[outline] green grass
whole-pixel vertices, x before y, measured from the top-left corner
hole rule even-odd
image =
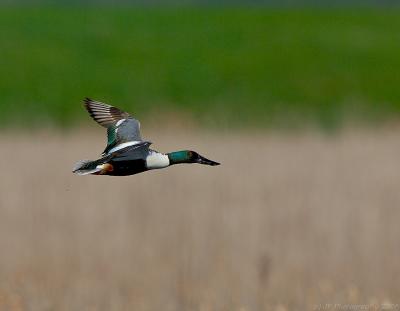
[[[80,7],[58,8],[2,8],[0,12],[0,105],[3,125],[36,125],[41,124],[72,125],[87,119],[80,104],[82,98],[87,96],[112,103],[132,112],[141,119],[150,119],[158,113],[179,111],[192,118],[194,122],[207,126],[295,127],[312,124],[324,127],[335,127],[348,120],[379,122],[400,118],[400,22],[398,10],[273,10],[265,8],[175,8],[171,9],[133,8],[100,8]]]

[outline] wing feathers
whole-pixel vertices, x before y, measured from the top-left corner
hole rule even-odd
[[[98,123],[107,129],[107,133],[108,137],[107,142],[107,146],[103,153],[104,154],[108,154],[109,150],[122,143],[136,141],[142,141],[140,133],[140,123],[127,113],[113,106],[86,98],[84,101],[84,105],[91,117]]]
[[[113,125],[119,121],[127,118],[131,118],[129,114],[115,107],[96,101],[91,100],[89,97],[84,100],[85,109],[86,108],[90,115],[96,122],[105,127],[110,127],[108,126]]]

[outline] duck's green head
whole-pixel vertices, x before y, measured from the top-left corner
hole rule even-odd
[[[182,163],[196,163],[213,166],[220,165],[220,163],[210,160],[198,154],[197,152],[188,150],[181,150],[183,151],[178,151],[172,152],[167,154],[169,158],[170,162],[170,165]]]

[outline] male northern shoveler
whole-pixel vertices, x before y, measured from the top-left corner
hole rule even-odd
[[[100,159],[92,161],[88,160],[84,160],[77,163],[72,172],[82,175],[92,174],[95,175],[104,175],[123,176],[136,174],[147,170],[164,168],[175,164],[186,163],[196,163],[214,166],[221,164],[205,158],[196,152],[187,150],[177,151],[164,154],[156,151],[149,148],[151,142],[142,140],[140,133],[140,123],[127,113],[115,107],[96,101],[86,98],[84,104],[88,112],[95,121],[107,129],[108,140],[107,145]]]

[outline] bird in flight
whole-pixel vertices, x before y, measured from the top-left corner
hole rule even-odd
[[[73,169],[73,173],[81,175],[101,175],[124,176],[140,173],[148,170],[165,168],[172,165],[184,163],[196,163],[214,166],[221,164],[210,160],[200,155],[196,151],[184,150],[167,153],[163,153],[150,149],[151,142],[142,140],[140,133],[140,123],[127,113],[113,106],[86,98],[84,101],[84,105],[92,118],[99,124],[107,129],[107,146],[99,159],[95,160],[83,160],[78,162]]]

